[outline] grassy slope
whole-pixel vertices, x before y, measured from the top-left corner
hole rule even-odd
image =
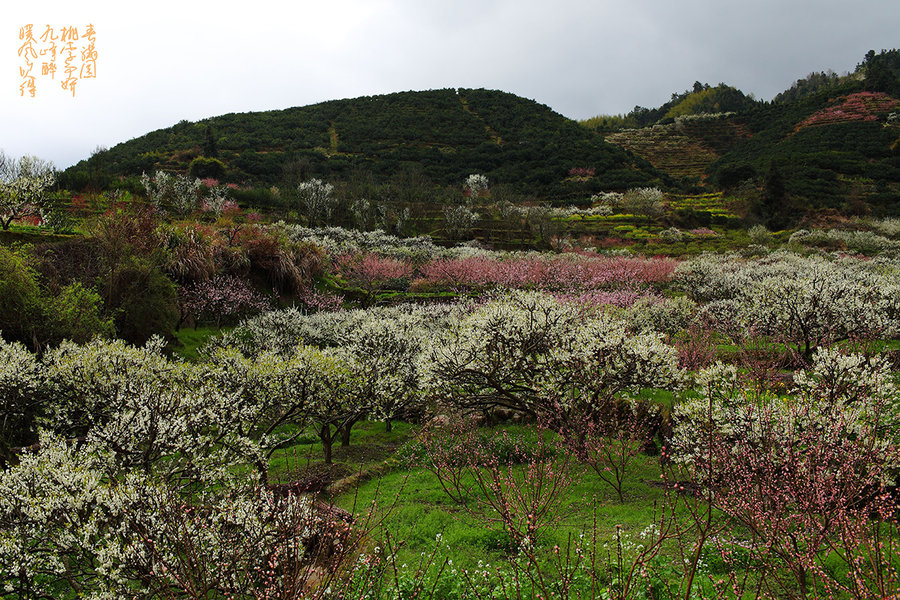
[[[450,545],[454,562],[463,566],[474,566],[480,560],[493,562],[507,557],[511,549],[507,536],[499,525],[487,526],[472,517],[444,493],[436,477],[426,470],[409,464],[409,457],[414,450],[416,427],[397,421],[391,433],[385,433],[382,422],[363,422],[354,426],[350,447],[335,446],[334,468],[323,469],[321,447],[313,433],[301,439],[299,444],[276,453],[271,463],[273,481],[286,482],[313,477],[328,470],[330,480],[346,479],[337,483],[335,502],[344,509],[359,512],[374,504],[380,512],[381,526],[373,535],[373,544],[387,529],[395,539],[405,541],[400,559],[412,561],[421,553],[433,551],[438,534]],[[603,542],[614,538],[617,524],[627,532],[638,532],[653,519],[654,504],[662,498],[663,490],[649,482],[659,481],[660,473],[656,458],[644,456],[637,460],[625,484],[626,503],[618,504],[614,490],[599,479],[595,473],[582,465],[573,464],[569,485],[562,497],[559,520],[540,542],[545,551],[556,545],[565,546],[569,537],[592,531],[596,522],[596,534]],[[525,434],[529,428],[518,426],[505,426],[514,434]],[[372,473],[359,479],[359,473]]]

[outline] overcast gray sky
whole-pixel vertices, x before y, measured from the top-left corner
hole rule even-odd
[[[148,2],[44,0],[30,4],[5,0],[0,13],[0,146],[9,155],[35,154],[64,168],[88,156],[96,146],[108,147],[185,119],[193,121],[225,113],[287,108],[328,100],[402,91],[463,87],[498,89],[536,100],[573,119],[628,112],[636,105],[655,108],[698,80],[713,85],[723,81],[767,101],[809,72],[831,69],[839,73],[853,69],[869,49],[900,47],[900,3],[896,0],[558,0],[551,2],[527,0],[349,0],[276,2],[272,0],[202,2],[166,0]],[[40,75],[41,56],[35,60],[35,97],[20,96],[20,26],[32,24],[36,41],[49,25],[59,37],[62,27],[73,26],[78,30],[77,55],[87,46],[82,34],[89,23],[95,28],[96,78],[78,81],[74,97],[60,86],[65,55],[58,56],[56,79]]]

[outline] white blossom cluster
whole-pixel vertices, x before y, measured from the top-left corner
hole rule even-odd
[[[468,302],[446,305],[406,305],[305,315],[293,309],[273,312],[248,320],[203,349],[208,376],[219,388],[244,397],[242,422],[253,425],[241,433],[257,439],[266,453],[291,440],[277,436],[277,425],[286,422],[315,425],[322,437],[332,429],[346,428],[365,416],[391,421],[406,408],[423,403],[419,359],[423,346],[437,330],[450,328],[472,309]]]
[[[660,239],[668,243],[672,243],[681,241],[684,237],[684,233],[676,227],[671,227],[662,231],[658,234]]]
[[[781,449],[787,452],[791,446],[790,441],[802,431],[816,431],[822,444],[860,443],[870,445],[879,455],[879,469],[886,477],[900,469],[900,456],[897,452],[897,431],[900,424],[900,396],[887,361],[881,357],[871,358],[834,349],[821,348],[814,354],[812,367],[795,374],[790,398],[766,393],[760,396],[743,386],[736,366],[717,363],[699,373],[695,380],[699,396],[677,405],[674,410],[675,427],[671,441],[671,459],[688,464],[700,459],[707,460],[707,441],[712,433],[718,439],[740,438],[751,443],[761,443],[764,436],[771,438],[773,434],[783,442]],[[786,454],[778,459],[786,463],[796,458]]]
[[[590,200],[591,206],[585,207],[577,205],[572,205],[557,207],[549,207],[545,205],[516,205],[509,203],[498,204],[498,210],[502,218],[508,219],[512,217],[530,220],[538,220],[542,218],[554,218],[563,219],[576,217],[607,216],[614,214],[614,208],[620,200],[621,194],[593,195]],[[615,196],[611,199],[606,199],[606,196]]]
[[[638,331],[663,333],[671,336],[688,328],[695,319],[699,309],[698,305],[686,296],[679,296],[674,298],[661,298],[648,297],[640,298],[631,306],[624,311],[623,317],[629,323],[631,327]]]
[[[895,238],[900,237],[900,218],[886,218],[882,219],[861,221],[863,225],[870,227],[879,234],[891,238]]]
[[[653,325],[675,314],[692,312],[694,303],[684,298],[661,303],[654,320],[646,316],[647,325],[635,333],[636,316],[627,321],[598,313],[583,305],[561,301],[551,295],[532,292],[516,292],[482,304],[412,305],[304,315],[295,310],[271,313],[246,321],[205,350],[212,364],[225,360],[264,361],[290,360],[298,348],[312,348],[338,358],[352,374],[355,387],[347,401],[361,414],[388,418],[412,402],[423,402],[425,397],[446,401],[463,408],[499,406],[530,413],[552,403],[574,411],[585,409],[590,403],[632,389],[681,381],[675,349],[665,344]],[[248,390],[256,379],[249,368],[235,369],[234,383]],[[263,348],[278,349],[281,359],[259,351]]]
[[[302,548],[302,538],[309,533],[301,525],[309,522],[309,503],[292,498],[282,502],[260,487],[229,488],[191,500],[167,483],[138,471],[119,470],[114,457],[90,443],[76,444],[44,431],[39,452],[23,455],[20,464],[0,474],[0,593],[14,597],[57,597],[65,589],[81,597],[100,599],[131,597],[137,584],[150,582],[175,589],[184,589],[185,582],[238,592],[247,588],[253,575],[278,565],[256,546],[280,535],[286,547]]]
[[[32,434],[29,416],[37,411],[40,404],[47,394],[47,389],[40,365],[36,357],[21,344],[6,341],[0,337],[0,439],[20,441],[28,438]]]
[[[614,213],[611,206],[607,204],[600,204],[585,208],[577,206],[556,207],[551,209],[550,216],[557,218],[588,217],[595,216],[608,216]]]
[[[675,286],[686,293],[694,302],[703,303],[719,300],[726,300],[735,299],[750,280],[746,264],[735,254],[722,255],[709,253],[704,253],[696,258],[681,262],[676,268],[675,281]]]
[[[315,178],[298,184],[297,189],[301,204],[310,223],[315,224],[326,223],[330,220],[339,200],[333,195],[334,185]]]
[[[323,311],[311,314],[305,314],[294,308],[266,313],[243,321],[233,330],[213,339],[204,351],[219,348],[233,348],[250,357],[265,349],[278,354],[287,354],[300,344],[322,347],[335,347],[345,344],[351,339],[354,330],[368,327],[367,322],[392,321],[410,335],[419,339],[429,336],[431,331],[447,328],[472,309],[468,302],[423,305],[411,303],[334,312]]]
[[[241,424],[241,434],[257,440],[266,454],[290,441],[307,425],[343,427],[365,416],[390,419],[417,398],[419,389],[416,361],[421,343],[422,319],[382,317],[363,310],[307,316],[286,310],[280,317],[284,320],[295,319],[294,336],[277,340],[278,332],[267,332],[263,327],[273,319],[262,319],[251,325],[255,342],[250,344],[246,354],[227,344],[219,344],[206,350],[207,359],[203,364],[208,378],[220,389],[241,399],[240,403],[231,407],[230,420]],[[301,426],[286,437],[278,435],[278,425],[289,423]],[[259,351],[263,347],[278,347],[282,352]],[[246,341],[243,331],[236,338]],[[332,319],[322,319],[322,315],[329,314]]]
[[[804,256],[787,252],[775,252],[757,260],[744,260],[733,255],[721,256],[707,254],[679,264],[674,282],[693,300],[703,306],[700,310],[713,318],[708,322],[717,323],[721,329],[776,337],[796,345],[807,354],[816,346],[851,337],[891,336],[900,330],[900,288],[897,277],[900,270],[894,261],[887,259],[869,261],[846,257]]]
[[[226,413],[225,418],[239,428],[239,435],[256,441],[265,457],[261,462],[262,466],[275,450],[292,441],[303,432],[304,427],[310,424],[327,425],[342,425],[348,420],[360,418],[369,407],[364,405],[360,369],[352,356],[345,355],[341,349],[320,349],[312,346],[296,344],[287,354],[275,354],[265,351],[248,358],[233,349],[216,349],[201,366],[205,377],[228,397],[238,400],[220,408]],[[286,433],[279,432],[279,425],[292,424],[298,426]]]
[[[45,190],[53,186],[56,181],[55,173],[51,163],[46,163],[33,156],[23,156],[17,160],[8,157],[0,151],[0,224],[6,230],[12,220],[36,214],[41,207]]]
[[[621,202],[621,209],[624,213],[643,216],[649,218],[656,218],[662,216],[665,211],[665,207],[663,203],[664,195],[660,189],[653,187],[647,187],[645,188],[634,188],[627,191],[624,195]]]
[[[896,257],[900,252],[900,241],[890,239],[872,231],[831,229],[827,230],[811,230],[800,229],[792,234],[789,239],[789,243],[806,246],[827,246],[844,248],[850,251],[854,251],[872,255],[877,254],[883,254]],[[892,226],[890,220],[879,222],[882,229],[886,230],[891,235],[896,235],[896,225]]]
[[[214,185],[209,188],[208,195],[204,200],[203,209],[213,213],[217,218],[221,216],[229,202],[229,188],[225,185]]]
[[[162,171],[157,171],[152,179],[144,172],[141,177],[141,182],[151,202],[158,208],[167,207],[172,209],[179,214],[187,214],[194,210],[198,203],[201,184],[200,179],[178,174],[172,175]]]
[[[362,231],[337,227],[327,227],[313,228],[286,224],[285,229],[290,239],[295,242],[304,241],[310,242],[322,248],[331,256],[347,254],[374,253],[379,255],[425,261],[442,254],[444,249],[434,244],[429,236],[422,236],[411,238],[400,238],[386,233],[382,230]]]
[[[773,243],[774,239],[770,231],[764,225],[758,224],[751,227],[748,231],[748,235],[752,243],[759,246],[767,246]]]
[[[459,239],[471,235],[473,228],[480,217],[479,214],[473,211],[466,206],[462,205],[450,205],[443,208],[444,224],[444,228],[447,235],[450,239]]]
[[[40,362],[17,345],[2,344],[3,366],[12,370],[1,377],[5,402],[29,405],[41,400],[39,445],[20,453],[17,462],[0,471],[0,593],[32,597],[53,596],[63,587],[93,599],[123,597],[136,582],[152,575],[177,586],[178,572],[164,573],[165,569],[176,569],[187,551],[207,570],[202,573],[220,589],[242,589],[237,579],[267,566],[252,547],[237,545],[262,543],[284,527],[285,509],[298,519],[306,508],[280,506],[262,486],[259,476],[267,439],[253,428],[255,418],[272,419],[270,409],[278,403],[267,394],[251,406],[241,386],[219,386],[208,365],[193,366],[163,357],[161,340],[154,339],[141,349],[100,339],[82,347],[68,342],[47,353]],[[296,525],[286,543],[299,544],[306,531]],[[15,398],[6,383],[19,387]],[[268,373],[261,372],[255,381],[268,379]]]
[[[463,188],[468,192],[470,201],[471,201],[478,197],[489,188],[488,178],[482,174],[470,174],[466,179]]]
[[[624,197],[624,194],[620,192],[602,192],[597,194],[593,194],[590,199],[591,204],[604,204],[609,206],[614,209],[621,206],[621,203]]]
[[[535,292],[515,292],[485,304],[463,318],[457,326],[437,333],[420,357],[423,384],[431,396],[465,409],[483,409],[497,406],[530,414],[538,414],[551,409],[576,412],[590,410],[592,403],[630,389],[675,383],[680,379],[675,349],[666,345],[657,333],[630,333],[626,323],[607,315],[593,314],[573,304],[562,303],[551,296]]]

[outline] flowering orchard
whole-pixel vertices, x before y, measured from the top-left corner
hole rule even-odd
[[[808,127],[824,125],[839,122],[859,120],[866,121],[877,121],[900,106],[900,102],[887,94],[876,92],[858,92],[845,96],[831,106],[814,113],[799,123],[797,129]]]
[[[434,589],[433,597],[476,598],[499,589],[509,598],[887,598],[900,594],[897,479],[900,474],[900,407],[895,358],[880,349],[900,335],[900,264],[895,259],[775,252],[756,258],[704,255],[688,261],[630,256],[503,254],[468,248],[450,252],[419,241],[335,232],[316,254],[307,240],[249,225],[229,241],[201,229],[170,232],[172,246],[182,245],[183,309],[215,321],[262,311],[258,296],[235,280],[206,271],[229,247],[292,281],[302,281],[300,250],[373,298],[386,287],[418,286],[469,292],[451,301],[338,309],[327,293],[300,288],[320,310],[291,308],[252,315],[208,341],[195,363],[172,359],[160,337],[140,346],[99,338],[84,344],[65,341],[36,355],[20,343],[0,341],[0,598],[399,598]],[[277,457],[301,449],[312,463],[338,467],[376,435],[392,439],[387,460],[370,469],[359,493],[379,498],[381,484],[394,496],[398,519],[381,510],[382,530],[364,526],[365,517],[324,508],[292,482],[284,485]],[[467,527],[482,546],[428,548],[443,514],[442,528]],[[405,512],[425,498],[433,518]]]

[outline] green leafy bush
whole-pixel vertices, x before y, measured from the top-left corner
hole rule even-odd
[[[32,258],[25,250],[0,246],[0,330],[7,339],[18,340],[31,345],[33,336],[33,328],[40,318],[41,312],[41,292]]]
[[[55,342],[67,339],[83,344],[97,336],[107,337],[114,335],[115,329],[112,318],[103,314],[103,301],[96,291],[86,288],[79,282],[75,282],[63,288],[57,296],[48,298],[45,304],[48,333]]]

